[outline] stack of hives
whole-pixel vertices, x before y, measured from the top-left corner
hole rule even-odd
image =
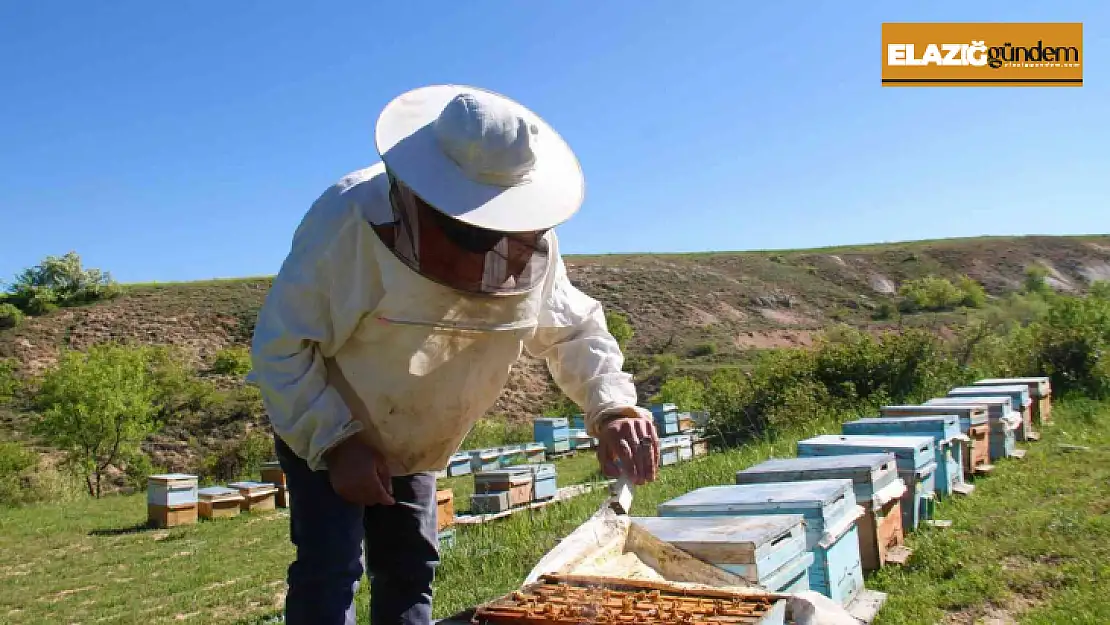
[[[994,463],[1023,456],[1016,444],[1038,440],[1035,428],[1047,425],[1051,409],[1049,380],[1041,378],[979,380],[973,386],[952,388],[945,396],[917,405],[884,406],[877,417],[866,416],[842,424],[840,433],[813,437],[797,442],[797,458],[775,458],[736,474],[735,484],[703,487],[659,505],[657,517],[635,519],[660,538],[700,558],[739,575],[768,590],[787,592],[812,589],[847,607],[864,589],[863,572],[906,561],[911,552],[903,546],[906,534],[934,519],[934,501],[973,493],[972,480],[989,474]],[[669,424],[663,415],[670,406],[653,406],[657,426]],[[803,542],[791,537],[804,527]],[[804,577],[794,574],[804,568]]]
[[[474,493],[471,498],[471,512],[478,514],[495,514],[537,502],[553,499],[557,495],[556,476],[556,467],[552,464],[526,464],[480,471],[474,473]]]
[[[548,458],[552,458],[569,453],[571,449],[569,420],[563,417],[543,417],[534,419],[533,428],[535,441],[545,446]]]

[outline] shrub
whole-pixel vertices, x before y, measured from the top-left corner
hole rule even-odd
[[[1099,296],[1075,297],[1051,296],[1048,311],[1044,319],[1031,325],[1032,343],[1035,355],[1034,367],[1051,377],[1054,394],[1080,393],[1089,397],[1100,398],[1110,397],[1110,304],[1110,300]]]
[[[1026,267],[1023,288],[1026,293],[1045,295],[1051,293],[1052,289],[1048,284],[1047,279],[1049,272],[1046,267],[1037,264]]]
[[[709,356],[715,354],[717,350],[716,344],[712,342],[705,342],[694,346],[689,353],[693,357],[700,357]]]
[[[0,329],[8,329],[17,327],[24,320],[24,315],[22,311],[14,305],[6,302],[0,304]]]
[[[77,491],[71,476],[61,473],[53,467],[43,465],[35,451],[17,442],[0,442],[0,506],[18,506],[48,501],[56,501],[71,498]]]
[[[118,294],[118,286],[108,273],[94,268],[84,270],[79,256],[73,251],[60,257],[48,256],[39,264],[20,273],[9,287],[7,300],[25,313],[36,315],[47,313],[59,306],[71,306],[113,297]]]
[[[886,320],[892,318],[898,310],[892,302],[884,300],[880,303],[872,314],[872,318],[875,320]]]
[[[466,450],[495,447],[504,445],[526,443],[534,440],[533,429],[530,422],[511,422],[503,417],[496,416],[479,419],[463,441],[461,448]],[[569,417],[572,413],[563,413],[555,416]]]
[[[634,336],[634,330],[626,315],[620,312],[608,309],[605,313],[606,324],[609,331],[613,336],[622,350],[625,348]]]
[[[232,346],[220,350],[217,354],[212,367],[213,372],[221,374],[244,376],[250,372],[252,367],[251,357],[249,349],[245,347],[236,346]]]
[[[957,281],[956,286],[963,294],[963,298],[960,305],[970,308],[981,308],[986,304],[987,296],[985,289],[979,283],[964,274]]]
[[[670,377],[676,369],[678,364],[678,357],[674,354],[666,353],[657,355],[653,358],[657,376],[663,379]]]
[[[900,307],[903,312],[934,311],[950,310],[961,304],[965,298],[965,293],[955,285],[945,278],[933,276],[928,276],[923,278],[906,282],[899,289],[899,294],[902,299]]]
[[[13,358],[0,358],[0,403],[10,401],[14,396],[18,390],[20,385],[19,380],[16,376],[15,372],[16,368],[16,360]]]
[[[201,478],[211,481],[223,482],[255,476],[259,473],[262,464],[274,457],[274,438],[267,432],[255,430],[238,439],[225,441],[203,459],[199,473]]]
[[[706,402],[706,387],[696,379],[685,376],[671,378],[665,381],[658,392],[652,399],[652,403],[674,403],[681,411],[704,410]]]

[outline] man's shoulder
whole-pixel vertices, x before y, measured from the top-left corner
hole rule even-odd
[[[317,204],[325,204],[329,209],[348,210],[352,205],[357,207],[359,213],[363,218],[377,223],[379,219],[389,220],[391,213],[388,209],[388,181],[384,164],[380,162],[344,175],[323,194]]]

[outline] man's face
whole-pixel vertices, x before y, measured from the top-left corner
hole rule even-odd
[[[415,233],[415,258],[405,260],[423,275],[442,284],[468,292],[483,293],[497,292],[497,287],[505,284],[520,285],[522,281],[528,282],[526,274],[537,254],[546,257],[545,231],[522,233],[505,233],[478,228],[448,217],[425,202],[401,182],[391,177],[390,195],[395,214],[401,216],[415,216],[404,226]]]

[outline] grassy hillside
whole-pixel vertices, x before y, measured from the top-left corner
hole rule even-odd
[[[963,318],[958,311],[891,316],[898,287],[907,281],[931,275],[948,277],[970,276],[996,297],[1021,287],[1028,267],[1039,266],[1047,273],[1049,285],[1061,291],[1081,291],[1093,280],[1110,278],[1110,236],[1077,237],[1007,237],[926,241],[809,250],[695,254],[571,256],[566,259],[572,281],[611,310],[626,314],[635,332],[629,345],[629,369],[638,372],[643,400],[657,389],[661,376],[652,374],[649,357],[665,354],[681,368],[700,373],[722,367],[744,366],[753,352],[769,348],[810,345],[818,331],[837,321],[869,330],[900,324],[939,327]],[[12,358],[20,375],[39,373],[54,364],[63,348],[83,349],[110,340],[180,347],[191,366],[204,374],[205,388],[196,389],[147,448],[162,467],[183,467],[209,455],[217,463],[241,462],[243,453],[231,445],[265,423],[256,390],[242,386],[241,376],[215,374],[211,367],[222,349],[247,347],[254,318],[271,282],[267,277],[186,283],[127,285],[120,296],[91,305],[62,309],[26,320],[14,329],[0,330],[0,358]],[[509,383],[491,414],[518,422],[540,412],[560,398],[542,363],[525,358],[515,367]],[[0,408],[0,438],[26,439],[27,415]]]

